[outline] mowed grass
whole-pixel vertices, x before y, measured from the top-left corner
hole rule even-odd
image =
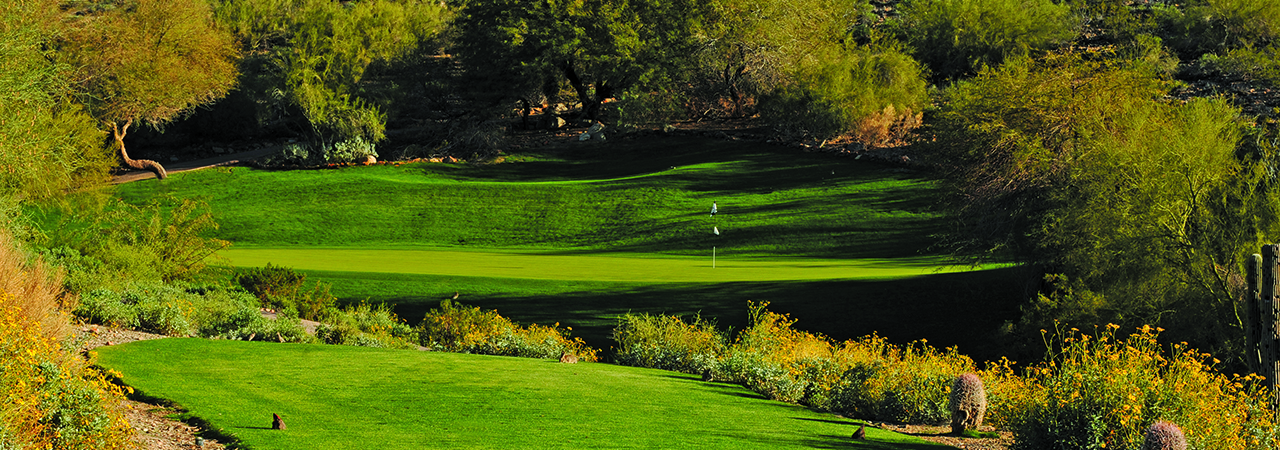
[[[664,371],[599,364],[561,364],[556,361],[352,347],[170,338],[99,348],[99,364],[122,372],[124,381],[147,396],[170,399],[251,448],[280,450],[299,449],[541,448],[752,448],[951,449],[913,437],[867,428],[867,441],[850,440],[857,422],[766,399],[736,386],[702,382],[693,376]],[[281,416],[289,428],[283,431],[270,429],[273,412]]]
[[[597,145],[569,145],[537,153],[512,155],[502,164],[416,164],[287,171],[228,168],[175,174],[167,180],[145,180],[119,186],[117,194],[138,204],[160,195],[207,199],[221,228],[215,234],[240,246],[394,248],[410,246],[629,252],[708,256],[713,246],[744,256],[842,258],[892,258],[917,256],[929,246],[942,221],[930,208],[936,190],[934,181],[898,168],[767,145],[688,137],[659,137]],[[720,215],[710,217],[711,202],[718,202]]]
[[[709,248],[701,258],[660,258],[630,253],[601,254],[484,252],[450,251],[414,249],[270,248],[232,249],[220,252],[230,265],[241,267],[263,266],[270,263],[305,271],[338,271],[465,276],[481,275],[494,278],[505,278],[647,282],[712,282],[898,278],[937,273],[973,270],[967,266],[949,266],[942,257],[913,257],[893,259],[763,259],[739,257],[733,253]]]

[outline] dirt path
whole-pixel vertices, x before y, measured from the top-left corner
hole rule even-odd
[[[212,439],[202,438],[198,435],[204,430],[170,417],[182,412],[171,407],[146,403],[125,398],[121,403],[121,409],[125,418],[136,432],[135,439],[142,449],[149,450],[224,449],[223,445]],[[96,325],[86,325],[79,328],[77,339],[82,342],[81,347],[82,351],[88,351],[99,347],[115,345],[134,341],[167,338],[163,335]]]
[[[171,174],[214,167],[233,165],[265,156],[277,151],[278,147],[272,146],[246,152],[227,154],[199,160],[172,162],[168,164],[163,164],[167,173]],[[155,178],[155,174],[149,171],[141,170],[129,170],[120,174],[113,176],[112,184],[119,184],[146,179]]]

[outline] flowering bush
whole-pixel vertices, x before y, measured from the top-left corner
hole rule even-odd
[[[363,302],[357,305],[341,309],[330,314],[329,322],[317,326],[316,335],[323,342],[338,345],[350,345],[385,348],[417,348],[418,331],[401,321],[386,304],[372,305]]]
[[[70,327],[67,314],[60,309],[75,302],[63,294],[61,273],[51,272],[41,261],[28,265],[8,235],[0,233],[0,448],[115,449],[132,448],[132,430],[115,406],[123,395],[121,388],[107,381],[103,373],[86,366],[85,361],[66,348]]]
[[[455,303],[450,300],[443,300],[439,307],[428,312],[419,330],[420,344],[431,349],[454,352],[556,359],[564,353],[575,354],[581,362],[596,362],[598,350],[588,346],[579,338],[568,338],[571,328],[560,329],[558,323],[552,326],[531,325],[522,327],[501,316],[494,310],[484,310]]]
[[[676,316],[627,314],[620,318],[612,337],[617,343],[616,363],[625,365],[654,368],[699,374],[716,372],[720,359],[727,347],[727,341],[724,335],[716,329],[713,322],[702,320],[699,315],[687,322]]]
[[[1208,355],[1188,348],[1185,343],[1172,345],[1165,353],[1157,342],[1158,329],[1145,326],[1123,340],[1115,336],[1116,324],[1091,336],[1075,329],[1050,337],[1048,361],[1029,367],[1021,379],[1012,374],[1007,363],[988,368],[986,379],[993,380],[988,417],[993,424],[1014,431],[1016,449],[1068,448],[1140,448],[1146,428],[1160,419],[1182,426],[1190,449],[1252,449],[1275,448],[1278,443],[1275,415],[1269,408],[1270,393],[1261,387],[1256,376],[1227,376],[1212,369],[1219,362]]]

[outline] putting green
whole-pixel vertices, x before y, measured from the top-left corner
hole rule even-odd
[[[946,265],[944,259],[937,257],[832,260],[826,259],[791,259],[787,260],[735,259],[731,254],[719,253],[713,263],[711,251],[703,258],[678,258],[628,254],[603,254],[575,255],[519,252],[481,252],[403,249],[259,248],[225,249],[219,253],[231,266],[246,267],[264,266],[268,263],[304,271],[309,270],[463,276],[557,280],[644,282],[722,282],[845,279],[885,279],[974,270],[968,266]]]

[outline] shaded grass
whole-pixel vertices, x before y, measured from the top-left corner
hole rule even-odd
[[[1017,321],[1019,300],[1026,294],[1017,268],[940,274],[885,280],[832,280],[707,283],[640,283],[562,280],[507,279],[476,277],[321,271],[307,271],[309,277],[334,284],[333,294],[342,302],[353,303],[365,300],[393,304],[395,312],[413,326],[420,322],[426,311],[437,306],[440,300],[459,292],[459,302],[497,311],[521,323],[559,324],[573,327],[573,335],[583,338],[589,345],[606,350],[606,358],[610,357],[611,335],[618,317],[629,312],[685,315],[699,313],[705,318],[715,318],[722,328],[742,329],[747,323],[747,300],[770,301],[770,310],[790,314],[799,321],[796,327],[842,340],[877,333],[898,344],[924,338],[936,347],[960,346],[960,351],[982,362],[1008,355],[1008,337],[997,332],[1005,321]]]
[[[882,258],[915,256],[930,245],[929,237],[942,223],[929,207],[936,189],[933,181],[889,167],[845,158],[793,152],[775,146],[687,137],[669,137],[613,143],[607,146],[572,146],[539,154],[517,155],[522,162],[484,165],[436,164],[390,165],[317,170],[271,171],[231,168],[176,174],[164,182],[149,180],[118,186],[118,195],[137,204],[161,193],[208,200],[222,229],[216,235],[242,246],[407,246],[598,250],[693,255],[705,253],[714,245],[732,246],[741,255],[798,256],[837,258]],[[721,214],[713,218],[708,215],[712,200],[718,202]],[[713,226],[721,229],[721,237],[711,234]]]
[[[736,386],[701,382],[694,377],[665,371],[599,364],[566,365],[544,360],[331,346],[165,338],[99,349],[101,365],[120,371],[124,381],[149,396],[169,399],[253,448],[287,449],[532,448],[791,448],[916,449],[951,448],[868,427],[866,442],[849,440],[856,422],[765,399]],[[286,431],[270,430],[271,414],[280,414],[289,426]]]

